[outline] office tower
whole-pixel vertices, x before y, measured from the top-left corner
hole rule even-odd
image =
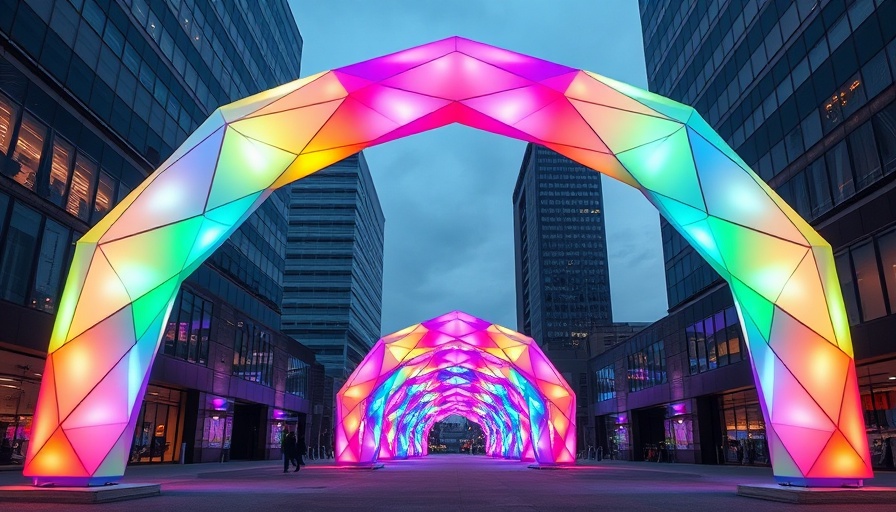
[[[385,221],[364,153],[358,153],[290,185],[289,222],[287,241],[282,325],[283,331],[314,350],[318,361],[324,365],[328,375],[337,380],[336,390],[380,337],[382,297],[384,227]]]
[[[513,195],[515,259],[518,330],[537,341],[577,394],[579,443],[583,445],[586,431],[593,422],[587,411],[591,396],[588,362],[592,345],[602,349],[604,345],[595,342],[597,338],[604,339],[602,328],[612,323],[612,315],[600,174],[544,147],[529,143],[526,149]]]
[[[749,0],[689,2],[640,1],[649,88],[657,93],[693,106],[771,187],[832,244],[850,323],[873,463],[884,464],[887,440],[896,432],[888,400],[896,397],[896,342],[891,334],[896,326],[896,279],[893,270],[896,254],[894,171],[896,167],[896,40],[896,1],[890,0]],[[614,442],[630,458],[640,459],[651,447],[675,438],[676,459],[712,463],[768,463],[766,432],[750,370],[742,352],[746,351],[729,288],[665,221],[662,230],[670,315],[594,361],[594,368],[607,391],[595,405],[607,444]],[[646,365],[640,356],[651,346],[662,350],[662,365]],[[633,402],[633,392],[649,389],[650,399]]]
[[[302,40],[286,0],[258,4],[204,0],[28,0],[1,2],[0,29],[0,319],[0,373],[20,395],[12,407],[0,402],[0,431],[25,447],[56,306],[71,257],[73,243],[134,188],[219,106],[299,77]],[[212,258],[187,280],[175,301],[135,431],[131,461],[179,461],[183,444],[185,461],[278,457],[280,447],[272,440],[285,421],[303,424],[308,411],[307,378],[314,354],[279,331],[286,228],[286,192],[275,194]],[[173,200],[196,201],[187,190]]]

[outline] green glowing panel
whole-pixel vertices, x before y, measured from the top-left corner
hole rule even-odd
[[[232,129],[228,129],[225,135],[206,209],[212,209],[266,188],[272,184],[295,159],[296,155],[244,136]]]
[[[642,145],[634,149],[617,154],[619,160],[631,174],[645,188],[700,210],[705,210],[704,200],[692,158],[686,129],[681,128],[668,137]]]

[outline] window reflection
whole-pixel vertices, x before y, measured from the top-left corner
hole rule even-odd
[[[25,113],[19,133],[12,159],[19,164],[19,168],[11,173],[12,179],[31,190],[35,190],[37,175],[46,134],[46,127]]]
[[[174,304],[164,338],[163,352],[167,355],[191,362],[206,365],[209,351],[209,336],[211,328],[212,314],[212,303],[186,290],[182,289]]]
[[[66,209],[70,213],[85,221],[89,220],[89,202],[93,192],[95,176],[97,171],[96,165],[79,153],[73,176]]]
[[[878,243],[880,252],[880,259],[882,266],[887,290],[887,294],[891,308],[892,309],[896,308],[896,231],[891,231],[883,235],[878,239]]]
[[[62,206],[64,200],[72,165],[74,158],[74,147],[59,137],[55,137],[53,145],[52,161],[50,171],[48,196],[49,200],[58,206]]]
[[[17,106],[0,93],[0,154],[7,156],[9,151],[9,147],[12,137],[12,133],[18,114]]]
[[[689,326],[685,330],[688,343],[689,366],[691,375],[700,373],[738,362],[742,359],[741,352],[741,340],[739,319],[734,307],[729,307]]]
[[[105,172],[101,172],[96,195],[93,214],[91,221],[94,223],[103,217],[111,208],[114,195],[115,180]]]
[[[23,304],[27,293],[36,249],[41,220],[41,214],[16,202],[13,208],[12,216],[7,230],[5,243],[0,260],[0,297],[19,304]]]
[[[835,256],[835,264],[837,273],[840,280],[841,288],[847,314],[848,321],[850,325],[856,325],[859,321],[858,307],[854,284],[853,275],[848,252],[843,253]]]
[[[69,230],[62,225],[48,219],[45,226],[38,259],[34,285],[31,292],[31,296],[28,305],[33,308],[50,313],[55,312],[58,299],[63,271],[66,267],[66,252],[69,236]]]
[[[875,319],[885,315],[886,311],[882,293],[880,277],[873,242],[868,242],[852,249],[853,264],[855,269],[856,283],[858,290],[862,312],[862,317],[864,321]]]
[[[852,171],[846,145],[846,141],[842,141],[826,153],[826,158],[832,186],[834,204],[839,204],[856,193],[852,175]]]

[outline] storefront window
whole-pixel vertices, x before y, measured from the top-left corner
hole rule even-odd
[[[721,448],[722,459],[725,463],[743,465],[769,465],[770,461],[764,421],[758,399],[756,389],[720,396],[724,427],[723,437],[727,440]]]
[[[871,463],[874,468],[887,469],[896,469],[896,378],[896,361],[889,360],[859,368],[857,370],[859,381],[865,424],[871,456]]]
[[[149,385],[146,394],[136,425],[130,458],[131,463],[175,462],[179,460],[182,428],[178,421],[181,405],[182,395],[180,391],[157,386]]]

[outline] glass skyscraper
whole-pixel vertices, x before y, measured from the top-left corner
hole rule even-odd
[[[282,330],[312,349],[330,376],[340,381],[348,377],[380,336],[382,300],[384,231],[385,221],[364,153],[358,153],[290,185],[289,223],[284,281]]]
[[[757,173],[832,244],[850,322],[870,444],[875,466],[893,465],[887,445],[896,442],[896,336],[896,208],[896,85],[896,0],[719,0],[699,1],[640,0],[649,89],[695,107]],[[629,342],[595,359],[594,368],[614,390],[596,404],[609,443],[627,431],[620,444],[631,458],[641,458],[649,445],[672,440],[678,459],[710,463],[768,463],[764,425],[728,287],[667,223],[662,223],[669,315]],[[631,354],[654,342],[663,343],[662,377],[640,382]],[[632,392],[650,388],[651,398],[633,400]]]
[[[611,304],[600,174],[546,148],[530,143],[527,147],[513,196],[517,279],[517,318],[520,331],[532,337],[549,350],[575,349],[587,345],[587,336],[594,326],[611,323]]]
[[[156,168],[216,107],[299,77],[302,40],[286,0],[260,3],[198,0],[2,0],[0,8],[0,262],[0,377],[13,381],[21,394],[15,410],[0,409],[0,434],[24,444],[57,303],[75,241]],[[186,461],[219,460],[223,454],[239,458],[279,457],[279,446],[271,435],[287,421],[302,423],[309,408],[307,381],[314,354],[279,331],[286,238],[288,192],[274,194],[209,261],[188,279],[175,302],[135,435],[133,462],[178,460],[181,443],[187,443]]]
[[[513,195],[517,314],[517,329],[537,341],[577,394],[579,442],[584,443],[586,428],[593,423],[587,412],[591,388],[588,363],[592,347],[602,349],[606,326],[612,323],[612,314],[601,180],[598,173],[544,147],[530,143],[526,149]]]

